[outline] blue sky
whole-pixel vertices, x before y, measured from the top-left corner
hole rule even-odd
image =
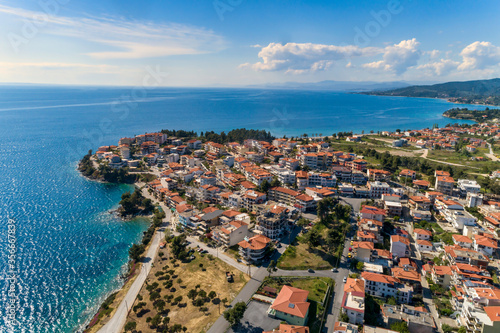
[[[500,3],[496,1],[387,0],[383,1],[276,1],[218,0],[192,1],[152,0],[148,1],[64,0],[15,1],[7,0],[0,3],[0,82],[117,85],[159,84],[169,86],[239,86],[287,81],[314,82],[325,80],[360,81],[391,81],[395,80],[437,82],[453,80],[486,79],[500,76],[500,23],[498,19]],[[151,71],[161,72],[161,78],[152,83],[146,79]]]

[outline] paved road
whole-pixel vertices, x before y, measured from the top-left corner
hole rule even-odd
[[[160,241],[163,237],[163,230],[165,226],[161,226],[155,234],[150,247],[143,260],[143,264],[140,272],[117,309],[110,321],[97,332],[102,333],[118,333],[122,332],[128,313],[143,285],[150,271],[156,255]]]

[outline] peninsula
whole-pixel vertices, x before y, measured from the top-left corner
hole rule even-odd
[[[446,328],[447,318],[455,312],[451,305],[464,299],[463,294],[450,294],[440,272],[449,265],[458,268],[461,283],[469,283],[457,251],[466,251],[476,260],[470,263],[481,281],[498,283],[495,269],[489,265],[496,262],[491,251],[498,242],[500,221],[495,205],[500,206],[500,192],[498,162],[500,128],[492,118],[480,123],[363,134],[344,132],[322,137],[297,136],[277,138],[265,131],[241,129],[221,133],[168,130],[121,138],[117,145],[104,146],[84,157],[80,166],[82,173],[101,179],[100,170],[135,178],[136,192],[122,196],[122,212],[154,211],[153,221],[142,242],[130,247],[131,270],[124,288],[106,302],[87,332],[147,331],[153,329],[170,332],[222,332],[228,329],[243,330],[259,327],[268,332],[293,326],[316,332],[331,331],[341,326],[356,331],[359,324],[385,327],[392,330],[407,329],[391,319],[393,315],[419,318],[420,326]],[[303,312],[279,305],[295,297],[303,297]],[[362,305],[363,312],[351,312],[352,302]],[[432,299],[430,290],[441,293],[442,298]],[[260,310],[266,319],[251,315]],[[372,287],[383,280],[386,287]],[[459,245],[470,240],[473,247]],[[462,115],[449,110],[450,117]],[[460,320],[467,320],[467,314],[461,314]]]

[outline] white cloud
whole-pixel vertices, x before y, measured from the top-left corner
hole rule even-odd
[[[363,67],[370,69],[382,70],[391,72],[400,75],[407,71],[411,67],[416,66],[421,57],[422,53],[418,48],[420,44],[415,38],[408,40],[404,40],[397,44],[385,47],[383,51],[383,60],[364,64]]]
[[[168,24],[138,21],[129,21],[119,18],[87,17],[67,17],[48,15],[42,12],[37,12],[0,5],[0,14],[12,16],[22,19],[35,20],[34,18],[42,18],[40,22],[45,22],[44,33],[78,38],[84,40],[98,43],[104,45],[107,50],[102,51],[100,46],[99,51],[89,52],[88,55],[94,58],[105,59],[133,59],[179,55],[201,54],[219,51],[225,47],[225,42],[222,37],[207,29],[179,24]]]
[[[460,64],[459,62],[448,59],[441,59],[438,61],[429,63],[418,66],[417,69],[426,71],[431,75],[436,75],[441,76],[449,74],[452,71],[457,69],[457,68]]]
[[[252,64],[248,63],[240,65],[240,68],[249,68],[258,71],[285,71],[288,73],[298,74],[313,71],[324,71],[331,67],[335,62],[353,57],[372,56],[380,53],[380,49],[372,47],[362,48],[351,45],[345,46],[329,45],[306,43],[289,43],[285,44],[277,43],[271,43],[267,46],[262,48],[258,55],[263,61]]]
[[[463,48],[460,54],[463,58],[463,62],[457,67],[461,70],[485,69],[488,67],[499,65],[500,61],[500,47],[494,45],[489,42],[481,42],[477,41]]]

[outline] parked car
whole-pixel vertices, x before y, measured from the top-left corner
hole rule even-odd
[[[338,271],[338,269],[336,268],[332,268],[331,271],[335,273],[339,272]]]
[[[343,283],[346,283],[347,281],[347,277],[344,277],[343,279]]]

